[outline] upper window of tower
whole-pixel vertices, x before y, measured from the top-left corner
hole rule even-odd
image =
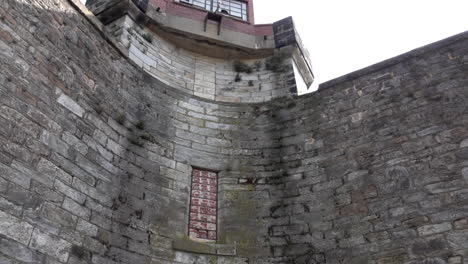
[[[247,3],[242,1],[232,0],[177,0],[179,2],[192,5],[196,7],[202,8],[208,11],[221,13],[237,18],[247,21],[248,20],[247,7]]]

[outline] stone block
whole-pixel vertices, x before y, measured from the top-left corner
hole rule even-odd
[[[273,236],[291,235],[300,234],[304,233],[308,231],[308,227],[305,225],[286,225],[282,226],[272,226],[271,231]]]
[[[188,116],[192,116],[191,117],[205,120],[209,121],[218,122],[220,118],[212,116],[204,114],[201,114],[196,112],[188,111]]]
[[[66,262],[68,258],[70,249],[71,249],[71,244],[64,240],[54,235],[49,234],[38,229],[35,229],[32,235],[31,240],[29,247],[42,253],[49,256],[56,258],[62,262]]]
[[[64,195],[41,183],[37,181],[32,181],[31,190],[32,194],[30,200],[35,199],[37,200],[35,201],[30,201],[29,206],[31,207],[29,208],[34,208],[39,205],[42,201],[48,201],[52,203],[56,203],[60,204],[63,200],[64,199]],[[41,198],[36,198],[38,196]]]
[[[30,120],[22,114],[19,112],[7,106],[1,106],[0,109],[0,116],[1,116],[5,119],[10,121],[20,128],[20,131],[35,138],[37,138],[37,137],[42,129],[40,126]]]
[[[464,180],[468,183],[468,167],[464,168],[462,170],[462,175]]]
[[[100,215],[99,213],[93,212],[91,216],[90,222],[101,228],[108,230],[110,230],[112,225],[112,222],[110,217],[106,217],[105,215]]]
[[[41,214],[40,215],[53,222],[61,225],[68,228],[75,228],[77,221],[77,217],[57,206],[49,203],[45,203],[42,208],[41,210]]]
[[[56,176],[62,176],[57,178],[66,183],[70,182],[69,181],[69,177],[66,174],[69,174],[73,177],[73,182],[76,178],[90,185],[94,186],[96,182],[96,179],[90,175],[85,171],[69,160],[57,154],[52,154],[51,159],[52,162],[58,166],[66,173],[65,175],[64,173],[59,172]]]
[[[434,194],[448,192],[461,189],[464,185],[464,180],[454,180],[452,181],[448,181],[437,183],[426,185],[425,188],[430,192]]]
[[[29,149],[33,153],[38,154],[36,155],[49,156],[50,154],[50,149],[46,145],[39,141],[32,138],[28,138],[25,143],[25,147]]]
[[[79,154],[78,153],[75,160],[75,164],[81,168],[88,173],[88,174],[93,176],[93,177],[102,181],[110,182],[112,177],[112,175],[108,172],[103,169],[95,163],[90,161],[85,157]]]
[[[329,189],[333,189],[337,188],[343,184],[343,183],[342,179],[336,179],[327,182],[321,183],[319,183],[313,186],[312,190],[315,192],[317,192]]]
[[[93,137],[91,137],[97,141],[97,142],[103,146],[106,146],[107,140],[108,138],[105,133],[100,130],[101,129],[95,129],[93,133]]]
[[[418,231],[421,236],[431,235],[439,233],[443,233],[451,230],[453,228],[452,227],[451,223],[440,223],[442,224],[438,224],[428,225],[422,226],[418,228]]]
[[[453,256],[455,257],[451,257],[447,260],[447,264],[463,264],[462,259],[462,257],[458,256]]]
[[[6,142],[2,143],[2,148],[5,153],[10,155],[15,158],[20,160],[27,164],[30,164],[32,160],[32,156],[29,150],[26,149],[22,147],[17,144],[10,142]]]
[[[24,222],[17,218],[7,214],[7,213],[0,211],[0,234],[4,235],[21,243],[27,245],[33,231],[33,226],[26,222]]]
[[[24,263],[45,263],[44,255],[42,256],[33,250],[28,248],[25,246],[13,241],[4,238],[0,238],[0,263],[12,264],[17,262],[2,262],[1,254],[11,257],[13,259],[20,261]]]
[[[47,146],[53,151],[56,152],[65,157],[68,157],[69,153],[68,151],[69,149],[69,145],[68,145],[56,135],[49,133],[49,131],[45,130],[44,129],[40,137],[40,142],[41,142]]]
[[[67,144],[73,147],[80,153],[83,155],[86,155],[88,148],[83,142],[70,133],[68,132],[64,132],[62,135],[62,140],[65,142],[67,142]]]
[[[9,182],[4,179],[0,177],[0,193],[2,193],[6,192]]]
[[[50,177],[58,179],[63,182],[69,184],[71,184],[72,180],[72,176],[67,173],[61,169],[51,162],[43,158],[41,158],[37,164],[36,167],[37,171],[41,173]]]
[[[449,208],[451,209],[441,210],[429,216],[433,222],[439,222],[452,221],[455,219],[459,219],[461,218],[468,217],[468,211],[462,208]]]
[[[419,216],[417,217],[411,218],[402,222],[405,227],[413,228],[414,227],[418,227],[423,225],[429,222],[429,218],[426,216]]]
[[[122,157],[126,151],[125,148],[114,141],[110,139],[108,139],[107,144],[107,148],[115,154]]]
[[[456,156],[461,160],[467,160],[468,158],[468,147],[464,147],[466,148],[461,148],[456,152]]]
[[[79,204],[83,204],[85,202],[86,198],[86,196],[82,193],[78,191],[67,185],[61,181],[57,179],[56,178],[54,185],[54,189],[75,201],[79,203]]]
[[[405,260],[408,260],[408,255],[404,254],[397,254],[393,256],[388,256],[380,258],[376,261],[376,264],[395,264],[404,263]]]
[[[348,248],[363,244],[365,243],[363,236],[355,236],[357,237],[346,238],[348,239],[343,239],[338,241],[339,246],[343,248]]]
[[[0,209],[6,213],[17,217],[21,216],[21,215],[23,208],[22,204],[16,204],[9,200],[5,198],[0,196]]]
[[[91,213],[90,210],[85,207],[80,205],[72,200],[68,198],[66,198],[63,203],[63,208],[68,211],[75,215],[76,215],[86,220],[90,218]]]
[[[110,247],[110,248],[105,255],[112,259],[118,263],[146,263],[149,261],[149,257],[141,255],[137,253],[130,252],[119,248],[114,247]]]
[[[454,221],[454,228],[457,229],[468,229],[468,218],[464,218],[466,219],[461,219]]]
[[[220,130],[238,130],[238,127],[234,125],[229,124],[217,123],[211,122],[207,122],[205,123],[207,128],[215,129]]]
[[[79,219],[76,228],[76,230],[83,233],[84,234],[91,237],[95,237],[96,236],[98,232],[98,228],[97,226],[90,223],[81,219]]]
[[[53,177],[49,175],[45,174],[41,174],[34,171],[24,164],[21,163],[16,161],[12,161],[11,167],[22,173],[24,175],[28,175],[28,177],[32,179],[41,183],[50,188],[53,186]]]
[[[468,231],[466,230],[462,231],[457,231],[451,232],[447,234],[447,240],[449,245],[452,249],[457,250],[467,249],[468,247]]]
[[[206,144],[206,140],[204,136],[202,136],[195,134],[191,133],[187,131],[177,129],[176,132],[176,136],[183,139],[188,140],[202,144]]]
[[[188,102],[179,101],[177,105],[184,109],[189,110],[200,113],[204,113],[205,112],[205,108],[201,106],[193,104],[187,103]]]
[[[119,136],[116,131],[113,130],[107,123],[103,121],[98,117],[92,114],[88,114],[87,116],[87,120],[96,127],[97,130],[100,131],[109,138],[115,141],[118,141],[119,137]],[[102,140],[104,139],[100,138],[98,139]],[[102,135],[99,136],[102,137]],[[102,145],[105,146],[105,144]],[[94,136],[94,131],[93,134]]]
[[[58,97],[57,102],[76,115],[80,117],[83,117],[85,110],[77,103],[71,98],[68,96],[64,94],[62,94]]]
[[[435,254],[438,252],[445,250],[448,246],[447,242],[443,239],[439,237],[433,237],[435,238],[430,238],[425,240],[417,239],[413,240],[410,247],[409,246],[410,251],[412,254],[418,256],[423,255]]]
[[[462,148],[468,148],[468,139],[466,139],[461,142],[459,147]]]
[[[0,175],[7,180],[8,180],[26,189],[29,189],[31,181],[31,176],[26,174],[24,174],[17,170],[15,170],[8,166],[1,164],[0,165]]]
[[[369,185],[361,187],[359,190],[357,190],[352,192],[352,197],[353,201],[357,201],[371,198],[376,197],[377,197],[378,194],[377,189],[374,185]]]

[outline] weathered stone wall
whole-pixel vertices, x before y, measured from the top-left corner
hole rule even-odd
[[[0,263],[360,263],[435,263],[468,264],[468,180],[467,176],[468,122],[468,33],[325,84],[317,93],[295,98],[282,98],[265,103],[247,104],[225,103],[194,96],[156,80],[118,52],[96,29],[65,0],[4,0],[0,7]],[[218,172],[218,245],[192,244],[187,240],[190,183],[192,166]]]
[[[0,139],[1,143],[0,166],[0,255],[2,263],[194,263],[199,257],[201,262],[244,263],[243,258],[221,256],[234,254],[218,249],[220,256],[201,256],[172,250],[174,240],[184,240],[188,234],[189,191],[193,166],[219,171],[219,215],[228,207],[226,192],[243,190],[226,170],[238,170],[241,160],[258,154],[258,151],[242,149],[235,144],[241,125],[253,122],[252,106],[218,104],[191,96],[158,81],[121,56],[94,28],[65,1],[59,0],[17,1],[3,1],[0,11],[1,16],[0,47],[1,54]],[[231,225],[220,220],[219,242],[234,245],[236,240],[242,242],[237,248],[238,255],[244,254],[246,248],[255,248],[253,240],[233,238],[225,234]],[[239,235],[256,232],[256,221],[249,216],[245,221],[246,231],[235,231]],[[252,208],[255,202],[245,201]],[[231,202],[230,209],[238,206]],[[239,199],[246,196],[238,193]]]
[[[468,207],[467,150],[468,128],[468,33],[460,35],[401,56],[321,85],[319,92],[286,102],[272,109],[274,104],[265,105],[257,120],[270,120],[264,124],[274,144],[265,142],[262,148],[277,147],[274,162],[269,164],[285,174],[267,180],[269,195],[269,214],[262,217],[269,227],[268,237],[275,263],[462,263],[468,263],[468,234],[467,227]],[[254,129],[251,136],[256,138]]]
[[[251,68],[251,72],[237,72],[233,67],[235,59],[229,60],[212,58],[181,49],[154,33],[143,29],[128,16],[127,15],[107,26],[118,40],[129,52],[129,58],[154,77],[174,88],[196,96],[217,101],[232,102],[264,102],[275,98],[298,94],[297,91],[291,59],[283,62],[285,69],[281,72],[276,72],[266,69],[265,63],[267,59],[247,60],[241,62]]]

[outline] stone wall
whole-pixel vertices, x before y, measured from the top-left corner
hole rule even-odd
[[[265,63],[267,59],[245,60],[241,62],[251,68],[251,72],[237,72],[233,66],[235,59],[229,60],[212,58],[181,49],[152,32],[145,30],[138,25],[127,15],[109,25],[109,29],[123,46],[128,49],[130,59],[154,77],[172,87],[196,96],[217,101],[232,102],[263,102],[280,97],[297,94],[291,58],[284,61],[284,71],[276,72],[266,69]]]
[[[468,34],[464,33],[321,85],[317,93],[284,102],[272,110],[273,103],[258,116],[275,120],[265,124],[270,130],[271,140],[276,143],[276,160],[271,167],[284,172],[279,177],[267,179],[270,207],[268,214],[262,217],[269,227],[268,239],[274,257],[268,260],[277,263],[426,263],[468,263],[467,201],[468,181],[466,177],[468,129],[466,125],[468,120]]]
[[[233,256],[232,250],[241,254],[253,241],[246,240],[236,248],[227,238],[218,241],[232,252],[223,252],[223,246],[218,249],[220,256],[200,256],[173,250],[173,241],[184,241],[188,235],[189,194],[192,166],[225,172],[219,174],[219,196],[228,191],[242,190],[231,175],[225,173],[226,169],[238,170],[234,160],[256,155],[256,151],[244,150],[234,144],[239,128],[239,118],[251,122],[251,107],[219,104],[194,97],[161,83],[120,55],[84,17],[78,14],[67,1],[43,0],[23,2],[8,0],[3,3],[0,10],[1,18],[0,45],[2,70],[0,74],[1,91],[0,102],[1,142],[0,179],[0,256],[3,263],[192,263],[198,258],[223,263],[244,263],[244,259]],[[224,211],[226,198],[220,197],[219,215]],[[219,238],[230,224],[221,224]],[[254,219],[247,219],[246,223],[256,224]]]
[[[323,85],[318,92],[301,97],[276,99],[263,103],[228,103],[200,97],[158,81],[120,53],[90,21],[65,0],[3,0],[0,10],[0,263],[196,263],[355,263],[468,264],[468,161],[468,88],[468,37],[466,33]],[[218,244],[194,243],[188,239],[191,173],[194,167],[218,172]]]

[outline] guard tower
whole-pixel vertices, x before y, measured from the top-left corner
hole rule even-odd
[[[297,94],[296,81],[304,81],[307,87],[311,85],[314,78],[308,53],[302,44],[291,17],[269,24],[254,24],[254,15],[253,0],[88,0],[87,7],[101,20],[127,51],[130,58],[147,72],[173,88],[183,90],[193,95],[217,101],[236,102],[263,102],[275,98]]]

